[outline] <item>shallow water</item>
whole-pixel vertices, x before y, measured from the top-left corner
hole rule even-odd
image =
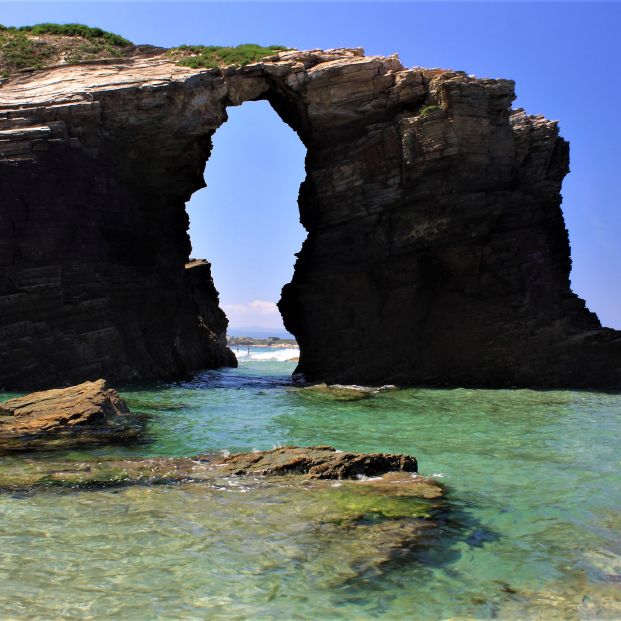
[[[204,372],[190,382],[126,387],[120,390],[133,410],[151,413],[149,444],[66,453],[72,460],[99,456],[190,455],[215,450],[253,450],[288,444],[330,444],[344,450],[404,452],[417,456],[421,473],[438,477],[448,488],[447,502],[441,509],[413,504],[414,513],[431,517],[419,533],[415,523],[390,519],[390,507],[360,506],[360,499],[337,487],[318,491],[235,482],[218,487],[199,484],[92,491],[44,492],[0,495],[0,613],[1,619],[147,619],[345,619],[621,619],[621,396],[585,392],[509,390],[438,390],[334,391],[294,388],[288,379],[295,363],[249,358],[236,369]],[[348,521],[362,511],[364,520]]]

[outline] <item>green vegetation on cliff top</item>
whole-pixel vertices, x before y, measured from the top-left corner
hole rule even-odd
[[[98,28],[75,23],[67,24],[44,23],[31,26],[9,27],[0,25],[0,77],[5,77],[12,73],[21,69],[37,69],[56,64],[72,64],[85,61],[126,56],[136,52],[133,43],[119,35]],[[169,50],[168,54],[180,65],[196,68],[214,68],[232,65],[242,66],[290,48],[279,45],[265,47],[255,44],[243,44],[233,47],[221,46],[183,45]]]
[[[44,23],[32,26],[10,27],[0,25],[0,78],[20,69],[38,69],[48,65],[63,62],[71,64],[80,61],[123,56],[133,44],[119,35],[81,24],[62,24]]]
[[[272,45],[265,47],[255,44],[248,43],[232,47],[222,46],[184,45],[171,49],[168,54],[179,60],[177,64],[194,68],[214,68],[232,65],[242,66],[290,48],[279,45]]]
[[[7,27],[0,24],[0,31],[9,32],[17,32],[28,33],[35,36],[44,35],[51,35],[75,37],[77,36],[87,39],[104,41],[113,46],[123,47],[133,45],[130,41],[117,34],[106,31],[96,27],[92,27],[82,24],[74,23],[66,24],[42,23],[31,26]]]

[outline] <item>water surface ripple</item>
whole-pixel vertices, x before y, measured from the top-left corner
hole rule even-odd
[[[407,549],[391,547],[391,538],[403,537],[402,523],[377,518],[390,513],[383,507],[366,507],[365,520],[349,524],[346,517],[358,501],[337,489],[319,494],[284,486],[247,485],[237,480],[220,489],[199,484],[0,495],[0,617],[4,620],[141,620],[268,619],[330,620],[405,619],[621,619],[621,489],[619,476],[621,447],[621,396],[589,392],[509,390],[391,390],[372,393],[295,388],[289,378],[294,362],[248,359],[239,368],[204,372],[187,382],[121,387],[132,410],[150,413],[149,444],[64,453],[69,460],[113,456],[188,456],[209,451],[265,449],[288,444],[331,444],[342,450],[404,452],[417,456],[422,473],[438,477],[448,487],[448,504],[431,515],[433,526],[412,537]],[[5,466],[21,458],[2,458]]]

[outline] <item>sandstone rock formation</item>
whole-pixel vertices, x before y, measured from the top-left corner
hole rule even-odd
[[[511,108],[515,85],[509,80],[477,79],[461,72],[403,67],[397,57],[364,56],[362,50],[287,51],[244,67],[200,70],[177,66],[165,55],[46,69],[9,78],[0,88],[0,387],[42,386],[103,376],[109,379],[168,378],[199,368],[235,363],[223,340],[226,324],[206,264],[185,270],[190,252],[185,203],[204,183],[202,173],[211,148],[210,136],[226,119],[226,106],[265,98],[307,146],[306,178],[300,190],[299,209],[308,236],[298,257],[292,282],[285,287],[279,304],[286,326],[302,347],[298,370],[309,380],[333,383],[559,387],[621,387],[621,335],[605,328],[569,288],[570,250],[561,210],[560,184],[568,169],[568,145],[558,134],[557,123]]]
[[[115,390],[108,388],[104,379],[66,388],[41,391],[0,403],[0,451],[7,451],[71,446],[107,442],[124,441],[137,438],[141,430],[138,420],[131,417],[128,407]]]
[[[269,473],[253,469],[239,475],[234,472],[245,457],[240,454],[223,459],[222,455],[201,456],[194,458],[104,459],[84,461],[25,459],[7,461],[0,471],[0,492],[34,494],[38,491],[68,493],[78,490],[164,485],[182,485],[187,499],[193,493],[202,499],[229,492],[245,492],[237,502],[256,504],[255,491],[260,494],[263,516],[270,524],[271,507],[303,521],[308,537],[319,538],[321,552],[328,554],[332,560],[339,559],[342,547],[334,557],[330,541],[336,541],[352,549],[345,562],[352,563],[345,574],[350,578],[358,571],[367,575],[369,569],[403,556],[416,548],[425,532],[438,526],[437,518],[448,509],[444,489],[437,481],[405,471],[390,472],[378,477],[335,481],[315,478],[311,473],[287,469]],[[268,464],[278,457],[305,457],[319,465],[322,455],[329,461],[336,451],[324,447],[288,447],[283,449],[247,455]],[[368,456],[356,453],[336,453],[349,456],[342,461],[360,464],[368,457],[366,474],[374,473],[382,459],[390,456]]]
[[[406,455],[372,454],[337,452],[333,447],[284,447],[277,450],[235,454],[224,458],[221,454],[205,455],[192,458],[112,459],[99,459],[91,461],[60,461],[22,460],[17,464],[8,464],[0,473],[0,489],[23,489],[40,486],[101,487],[119,485],[123,486],[139,484],[169,484],[185,482],[216,482],[228,477],[259,478],[274,482],[319,484],[323,480],[351,480],[362,491],[371,487],[381,493],[428,498],[437,498],[443,496],[443,488],[434,480],[416,475],[416,459]]]
[[[332,447],[324,446],[314,447],[284,447],[256,453],[244,453],[228,457],[222,461],[222,465],[226,470],[238,475],[245,474],[278,475],[295,473],[308,475],[309,478],[324,479],[351,479],[357,476],[373,476],[382,475],[388,472],[417,472],[417,462],[415,458],[405,455],[381,454],[359,454],[337,451]]]

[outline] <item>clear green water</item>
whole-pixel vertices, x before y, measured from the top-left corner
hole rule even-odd
[[[288,379],[293,362],[244,361],[238,370],[207,372],[187,383],[121,389],[132,409],[151,413],[151,443],[133,448],[108,448],[66,455],[72,458],[120,455],[191,455],[211,450],[251,450],[287,444],[330,444],[345,450],[406,452],[417,456],[421,473],[438,476],[449,490],[446,506],[435,516],[436,526],[421,531],[407,551],[393,552],[390,534],[369,527],[349,528],[330,518],[346,500],[338,488],[317,493],[286,487],[234,484],[218,488],[196,485],[0,495],[0,619],[195,620],[213,619],[350,620],[383,619],[621,619],[621,396],[567,391],[398,390],[362,395],[359,399],[290,386]]]

